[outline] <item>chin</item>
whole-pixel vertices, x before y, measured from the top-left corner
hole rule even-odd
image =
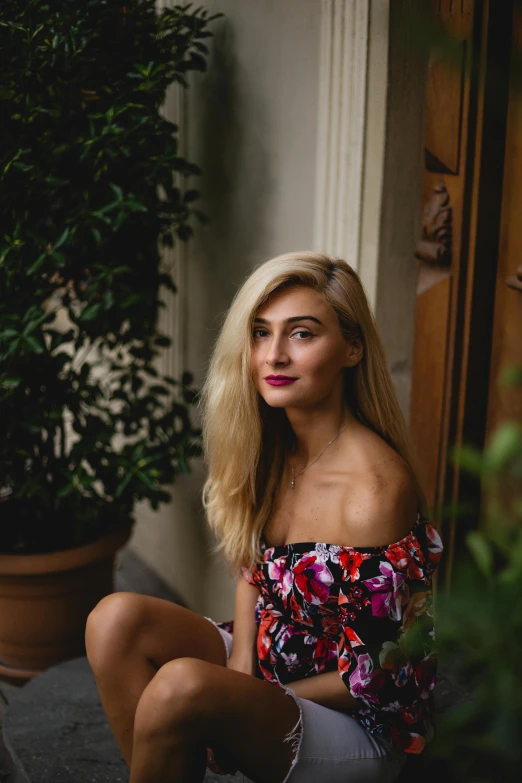
[[[283,408],[289,407],[289,406],[288,402],[276,401],[270,401],[265,399],[266,404],[270,407],[275,408]]]
[[[268,406],[275,408],[285,408],[295,406],[297,401],[294,395],[281,393],[280,391],[274,391],[274,393],[265,394],[261,395]]]

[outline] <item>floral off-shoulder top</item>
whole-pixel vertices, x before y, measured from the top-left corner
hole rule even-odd
[[[304,542],[268,547],[262,537],[260,543],[264,561],[250,570],[242,568],[243,578],[260,589],[255,609],[258,660],[256,676],[278,685],[289,685],[294,681],[336,669],[347,688],[361,706],[350,713],[368,732],[390,739],[396,748],[417,755],[434,736],[434,690],[437,666],[432,598],[432,575],[442,555],[443,545],[436,528],[419,512],[414,527],[403,539],[385,546],[349,547],[313,542]],[[216,623],[233,634],[233,620]]]

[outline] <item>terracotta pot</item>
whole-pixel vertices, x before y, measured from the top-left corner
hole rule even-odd
[[[85,655],[84,635],[87,616],[102,597],[114,591],[114,563],[116,551],[126,543],[132,528],[127,527],[84,546],[52,553],[20,555],[0,554],[0,679],[12,680],[19,683],[30,679],[51,666],[65,660]]]

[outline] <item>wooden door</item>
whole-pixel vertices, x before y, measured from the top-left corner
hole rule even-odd
[[[444,500],[447,465],[447,451],[451,428],[453,372],[458,341],[460,300],[467,257],[467,234],[469,230],[470,168],[474,150],[476,111],[476,78],[473,67],[479,55],[480,45],[479,35],[481,7],[475,2],[453,2],[449,0],[436,0],[432,3],[433,17],[433,37],[437,44],[442,37],[442,46],[434,46],[429,60],[425,112],[425,166],[423,176],[421,230],[415,254],[418,260],[417,291],[414,352],[411,393],[410,426],[414,450],[433,520],[439,522],[437,508]]]
[[[508,98],[509,57],[513,3],[508,0],[500,4],[490,0],[435,0],[431,8],[448,43],[442,52],[435,50],[430,62],[426,104],[425,145],[426,152],[423,182],[423,215],[421,233],[417,247],[418,276],[410,422],[413,444],[434,521],[440,526],[446,550],[439,576],[449,589],[455,552],[462,548],[466,532],[478,525],[480,490],[477,481],[458,468],[450,458],[450,449],[465,442],[481,447],[485,437],[498,244]],[[457,508],[459,503],[469,510],[464,513]]]
[[[510,83],[507,121],[501,219],[495,294],[488,404],[486,426],[487,443],[498,426],[509,420],[522,424],[522,390],[519,386],[509,388],[501,385],[502,373],[510,367],[522,367],[522,1],[515,5],[513,16],[513,37],[510,67]],[[510,513],[509,506],[515,500],[520,498],[520,487],[504,480],[502,484],[502,504],[505,512]]]

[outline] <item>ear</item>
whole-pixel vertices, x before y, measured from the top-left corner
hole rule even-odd
[[[345,364],[346,367],[352,367],[356,365],[361,361],[363,354],[363,347],[362,342],[358,337],[354,337],[347,346]]]

